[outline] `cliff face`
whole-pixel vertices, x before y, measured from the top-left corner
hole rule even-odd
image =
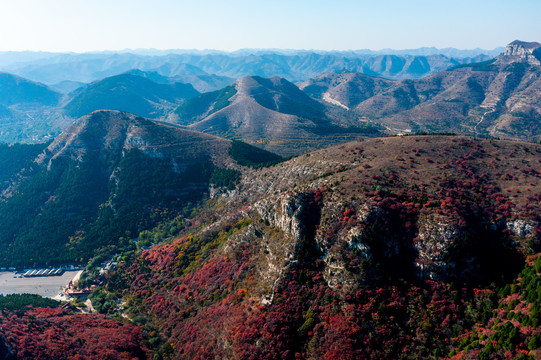
[[[335,154],[316,153],[293,160],[275,173],[254,174],[239,193],[279,193],[256,203],[259,215],[296,239],[301,239],[307,189],[337,189],[323,191],[314,240],[325,264],[324,277],[330,286],[369,282],[390,274],[374,272],[373,263],[387,264],[380,267],[401,268],[402,273],[417,277],[448,281],[459,278],[463,281],[484,281],[492,270],[488,267],[481,271],[477,265],[488,262],[485,247],[492,247],[495,252],[489,256],[500,256],[509,241],[520,247],[534,238],[538,220],[508,216],[499,212],[510,205],[496,203],[503,200],[495,195],[516,178],[517,169],[501,167],[497,172],[486,167],[486,173],[499,174],[489,179],[481,179],[475,174],[485,168],[483,162],[501,151],[486,143],[454,139],[442,154],[430,145],[424,149],[399,145],[399,139],[387,139],[381,148],[386,148],[397,154],[394,159],[387,154],[367,150],[365,146],[349,146]],[[533,158],[519,173],[534,175],[533,184],[539,184],[536,176],[538,164]],[[355,253],[357,261],[366,264],[354,272],[347,270],[351,261],[343,251]],[[417,187],[420,180],[427,188],[420,192],[409,190],[403,193],[408,186]],[[524,183],[528,189],[515,189],[515,194],[534,194],[535,190]],[[458,180],[459,175],[475,177],[473,182]],[[484,196],[489,200],[480,204],[472,199]],[[453,153],[460,160],[442,160]],[[286,186],[297,185],[301,189],[291,192]],[[490,239],[499,239],[500,245],[490,244]],[[458,164],[457,172],[447,173]],[[466,146],[457,154],[459,144]],[[271,185],[262,186],[263,178]],[[373,161],[377,161],[377,170],[372,167]],[[471,237],[479,242],[472,246]],[[335,169],[331,172],[325,171],[325,167]],[[445,180],[446,176],[453,177],[453,181]],[[449,138],[440,138],[445,144]],[[273,177],[282,174],[282,180]],[[465,165],[475,158],[474,164]],[[422,141],[429,141],[436,138],[427,138]],[[393,162],[405,165],[394,166]],[[316,160],[325,161],[326,166]],[[406,144],[411,138],[404,138]],[[344,156],[349,150],[351,155]]]
[[[541,44],[536,42],[525,42],[517,40],[507,45],[503,56],[498,57],[503,60],[502,61],[510,63],[513,62],[526,62],[531,65],[541,65],[541,58],[539,50],[541,48]]]
[[[516,40],[507,45],[505,50],[504,55],[527,55],[532,54],[535,49],[541,47],[541,44],[536,42],[527,42]]]
[[[334,355],[353,354],[352,358],[401,358],[406,354],[429,357],[435,346],[446,350],[445,338],[466,325],[460,314],[475,301],[467,294],[517,276],[524,253],[538,251],[541,238],[540,199],[541,149],[540,145],[500,141],[437,136],[383,138],[351,143],[303,155],[273,167],[245,173],[235,192],[215,197],[212,212],[192,219],[192,227],[182,231],[179,238],[145,251],[139,258],[121,268],[116,276],[124,279],[122,293],[130,299],[126,312],[134,318],[145,318],[163,331],[164,341],[174,344],[176,358],[211,357],[325,358]],[[108,291],[120,291],[112,286]]]

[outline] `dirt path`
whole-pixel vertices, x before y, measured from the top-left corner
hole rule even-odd
[[[349,107],[348,107],[337,100],[330,97],[331,96],[327,93],[324,93],[323,96],[323,100],[327,102],[341,107],[347,110],[350,110]]]
[[[474,135],[478,134],[477,133],[477,129],[478,125],[479,125],[483,122],[486,115],[490,113],[495,111],[495,108],[492,108],[484,113],[481,118],[479,122],[474,126]]]

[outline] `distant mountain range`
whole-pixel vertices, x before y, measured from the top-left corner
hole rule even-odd
[[[351,58],[309,52],[296,55],[272,54],[262,51],[254,55],[236,54],[175,54],[164,57],[127,54],[57,55],[47,74],[55,81],[73,71],[83,78],[120,70],[124,72],[85,84],[72,80],[64,80],[49,87],[11,74],[0,75],[0,140],[7,142],[48,140],[79,117],[100,109],[124,111],[233,139],[240,139],[283,155],[289,155],[366,135],[424,132],[453,132],[463,134],[519,138],[525,140],[536,140],[540,137],[539,44],[515,41],[498,57],[483,62],[455,61],[440,55],[420,56],[381,55]],[[313,78],[293,84],[286,78],[301,74],[317,74]],[[254,73],[234,81],[232,77],[210,74],[205,70],[233,74]],[[418,77],[433,71],[435,64],[445,69],[418,79],[392,80],[393,77]],[[152,72],[134,68],[124,71],[126,66],[134,66],[134,62],[142,67],[154,67]],[[31,73],[39,70],[38,63],[23,66]],[[360,67],[360,72],[343,71],[348,67]],[[265,77],[258,74],[279,73],[286,75]],[[189,62],[175,62],[181,57]],[[323,72],[334,67],[334,72]]]
[[[389,133],[429,131],[436,132],[454,132],[475,135],[484,135],[508,137],[539,141],[541,137],[541,98],[539,90],[541,86],[541,44],[516,41],[507,46],[505,53],[492,60],[480,63],[460,65],[428,76],[421,79],[396,81],[370,77],[360,73],[326,74],[298,84],[300,88],[313,97],[322,101],[337,109],[342,116],[354,119],[361,117],[377,123],[385,127]]]
[[[90,82],[137,68],[146,71],[155,71],[167,77],[198,76],[214,76],[235,79],[245,76],[257,75],[263,77],[279,76],[292,81],[305,80],[326,72],[348,71],[359,72],[396,79],[417,78],[455,65],[486,60],[500,53],[502,49],[486,51],[480,50],[470,50],[466,51],[445,49],[423,48],[424,49],[396,51],[392,50],[374,52],[366,51],[330,51],[326,52],[310,51],[246,50],[231,53],[219,52],[205,52],[173,51],[166,53],[148,51],[136,53],[125,52],[121,53],[48,54],[20,53],[0,53],[0,69],[36,81],[51,85],[64,81]]]
[[[358,73],[329,73],[297,84],[303,93],[285,79],[277,78],[244,77],[222,91],[204,94],[181,105],[175,112],[177,119],[170,119],[197,130],[227,137],[240,138],[279,153],[285,154],[279,147],[270,145],[279,143],[292,152],[292,143],[307,142],[302,137],[321,139],[340,132],[353,136],[356,128],[362,135],[372,135],[383,132],[391,134],[419,132],[450,132],[473,135],[497,136],[539,141],[541,137],[539,121],[541,114],[541,99],[539,95],[541,67],[539,63],[538,44],[517,41],[509,45],[505,53],[487,62],[460,65],[417,80],[405,80],[395,81]],[[307,101],[306,94],[319,102]]]

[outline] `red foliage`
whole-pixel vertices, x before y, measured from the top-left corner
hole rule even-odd
[[[124,324],[101,315],[79,314],[71,314],[60,308],[37,308],[13,313],[4,311],[0,317],[0,325],[8,342],[14,347],[19,359],[146,359],[150,357],[149,351],[141,345],[142,333],[140,329],[133,325]]]

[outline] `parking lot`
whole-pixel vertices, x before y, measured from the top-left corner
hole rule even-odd
[[[6,294],[24,293],[35,294],[52,298],[58,295],[63,287],[64,287],[76,276],[79,271],[65,271],[63,275],[59,276],[20,278],[13,272],[0,272],[0,294],[8,295]]]

